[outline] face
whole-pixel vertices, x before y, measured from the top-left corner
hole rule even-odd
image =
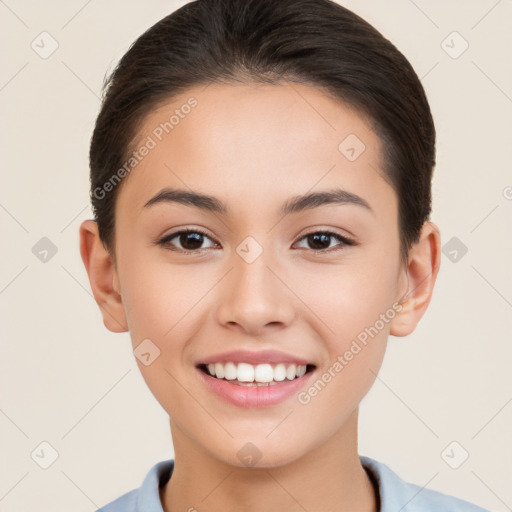
[[[136,353],[146,354],[137,360],[146,383],[170,416],[173,435],[185,437],[197,448],[225,463],[243,466],[245,454],[261,456],[259,466],[278,466],[297,459],[337,436],[353,435],[353,419],[359,403],[372,385],[382,361],[388,336],[404,292],[399,253],[398,206],[396,194],[382,176],[381,141],[359,114],[316,88],[286,83],[279,85],[215,85],[193,88],[152,112],[145,120],[135,147],[149,147],[122,185],[116,206],[116,287],[122,298],[122,310]],[[269,374],[273,385],[246,386],[208,375],[208,363],[222,375],[235,371],[238,379],[250,379],[253,370],[261,381]],[[209,200],[162,193],[163,188],[211,196]],[[282,371],[294,377],[292,363],[306,367],[307,373],[294,379],[282,378]],[[316,201],[298,200],[301,196],[336,192],[328,202],[319,195]]]

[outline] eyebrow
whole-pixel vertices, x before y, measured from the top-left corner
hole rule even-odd
[[[292,213],[296,213],[326,205],[338,204],[337,205],[351,204],[360,206],[375,214],[368,202],[359,196],[343,189],[338,188],[329,190],[311,193],[304,195],[290,197],[282,206],[280,212],[284,216]],[[177,203],[198,208],[205,211],[226,215],[229,214],[229,209],[226,204],[213,196],[181,189],[164,188],[144,204],[144,208],[148,208],[153,205],[164,203]]]

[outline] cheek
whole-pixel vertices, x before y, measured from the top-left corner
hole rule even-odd
[[[189,340],[193,339],[199,324],[198,316],[200,300],[212,285],[194,276],[192,272],[182,271],[175,266],[153,264],[126,266],[124,270],[127,277],[122,286],[124,307],[128,321],[132,345],[139,369],[148,387],[162,407],[172,416],[187,408],[187,401],[190,397],[184,391],[180,383],[186,382],[186,373],[189,369],[190,359],[187,349]],[[139,357],[138,354],[150,352],[150,358]]]
[[[386,270],[386,262],[370,265],[349,265],[339,268],[326,279],[322,280],[315,289],[309,287],[308,296],[308,306],[321,317],[321,322],[317,322],[317,330],[321,332],[327,352],[327,358],[323,360],[317,376],[297,398],[312,425],[327,435],[327,431],[332,434],[340,424],[344,423],[373,385],[385,354],[390,324],[397,311],[393,308],[394,273]]]
[[[330,340],[331,350],[343,350],[347,343],[366,328],[371,326],[392,307],[398,274],[397,267],[391,259],[363,256],[361,251],[361,257],[352,254],[340,265],[319,265],[296,276],[296,287],[299,295],[309,310],[316,314],[319,327],[326,340]],[[380,330],[382,326],[379,322]]]
[[[321,417],[324,410],[333,411],[332,415],[345,415],[355,408],[373,384],[384,357],[391,321],[397,312],[393,306],[397,275],[397,268],[390,250],[390,259],[363,256],[357,261],[348,259],[346,264],[330,268],[323,275],[317,271],[302,277],[303,293],[308,307],[317,314],[321,321],[316,320],[316,329],[320,332],[327,350],[327,354],[314,387],[307,391],[299,402],[306,405],[311,402],[311,410],[315,409]],[[340,417],[339,421],[347,419]]]
[[[206,295],[215,282],[210,269],[209,276],[199,270],[197,266],[189,265],[178,266],[158,262],[154,260],[149,263],[139,264],[136,260],[126,261],[123,269],[122,282],[123,305],[128,321],[129,327],[134,344],[145,338],[154,338],[168,344],[168,340],[176,336],[176,332],[188,324],[201,302],[201,298]]]
[[[144,364],[144,358],[137,358],[137,364],[147,385],[165,410],[172,415],[178,413],[181,408],[186,410],[187,396],[180,384],[189,380],[193,362],[197,356],[193,351],[193,341],[200,336],[200,331],[207,322],[208,311],[212,306],[211,290],[219,280],[219,276],[212,274],[212,269],[206,266],[201,270],[198,265],[173,265],[154,262],[150,265],[131,264],[124,267],[126,279],[122,284],[124,306],[128,322],[134,355],[142,351],[146,352],[144,343],[158,355],[149,365]]]

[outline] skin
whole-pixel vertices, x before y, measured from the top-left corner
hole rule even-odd
[[[400,263],[397,195],[381,174],[381,141],[361,115],[319,89],[299,84],[259,85],[237,83],[194,87],[149,114],[139,132],[140,142],[193,95],[199,103],[125,178],[116,205],[116,265],[100,241],[95,221],[85,220],[80,227],[80,251],[106,328],[113,332],[130,332],[134,350],[147,337],[160,349],[160,355],[148,367],[136,360],[148,386],[169,415],[176,465],[171,480],[160,492],[163,510],[254,511],[378,511],[375,490],[360,462],[357,447],[358,405],[374,383],[385,353],[388,336],[405,336],[412,333],[429,305],[440,263],[440,232],[434,222],[426,222],[405,266]],[[195,363],[202,358],[232,349],[275,349],[307,359],[317,366],[312,383],[346,352],[357,335],[401,300],[402,308],[335,377],[308,404],[300,404],[295,394],[279,404],[258,409],[237,407],[218,398],[199,380]],[[282,217],[278,210],[289,197],[339,186],[366,199],[374,212],[353,204],[327,205]],[[159,204],[147,209],[142,206],[164,187],[184,188],[216,196],[230,207],[230,215],[215,214],[177,203]],[[208,234],[199,253],[181,254],[179,237],[165,247],[154,242],[185,227],[204,229]],[[331,237],[324,246],[341,249],[320,254],[304,235],[328,229],[357,242],[350,247]],[[352,163],[337,148],[348,134],[355,134],[367,147]],[[235,248],[250,235],[264,248],[262,254],[250,264],[240,257]],[[236,453],[249,441],[262,453],[255,467],[247,467]]]

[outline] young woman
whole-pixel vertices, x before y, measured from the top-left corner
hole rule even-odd
[[[176,458],[154,464],[142,485],[102,508],[104,512],[251,511],[483,511],[466,501],[405,482],[384,463],[357,454],[358,405],[376,380],[389,335],[405,336],[414,331],[430,301],[440,262],[440,232],[430,220],[432,174],[435,162],[435,130],[424,90],[409,62],[387,39],[354,13],[328,0],[199,0],[187,4],[154,25],[136,40],[109,78],[90,146],[91,194],[95,219],[83,222],[80,229],[82,257],[106,327],[113,332],[130,332],[135,356],[147,385],[168,414]]]

